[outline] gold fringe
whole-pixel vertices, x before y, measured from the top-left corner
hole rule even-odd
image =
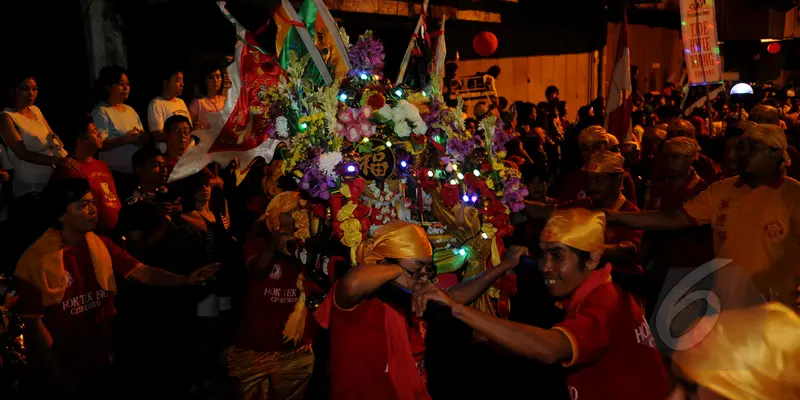
[[[300,344],[303,338],[307,315],[307,310],[305,304],[306,299],[305,297],[303,281],[304,281],[303,275],[301,272],[298,276],[296,285],[300,293],[299,298],[292,313],[289,317],[285,325],[283,332],[284,341],[287,343],[292,342],[296,345]]]

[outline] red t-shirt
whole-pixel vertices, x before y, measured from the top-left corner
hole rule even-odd
[[[248,285],[244,297],[242,314],[237,332],[233,343],[240,348],[264,352],[282,352],[293,345],[284,343],[283,334],[283,329],[296,304],[300,297],[300,291],[297,287],[297,280],[300,273],[299,269],[284,258],[276,258],[272,260],[272,268],[268,276],[261,280],[251,280]]]
[[[642,232],[623,226],[608,226],[605,230],[605,243],[611,245],[619,244],[623,242],[632,242],[639,250],[641,243]],[[633,259],[624,261],[614,262],[613,266],[614,272],[639,275],[643,273],[642,268]],[[621,194],[616,203],[609,209],[619,212],[639,212],[639,209]],[[576,208],[598,209],[589,198],[582,199],[571,201],[557,205],[561,209]]]
[[[375,297],[363,301],[352,310],[343,310],[337,306],[333,298],[329,326],[331,338],[331,400],[408,400],[399,398],[388,374],[389,356],[387,346],[387,335],[385,330],[384,303]],[[425,350],[422,321],[412,317],[413,326],[408,326],[408,333],[413,357],[424,379],[424,366],[422,362]],[[336,290],[335,286],[331,291],[331,297]]]
[[[668,376],[643,312],[632,296],[611,282],[609,265],[591,274],[564,304],[567,311],[566,319],[554,327],[566,334],[572,345],[573,359],[564,365],[569,368],[567,378],[572,399],[589,400],[622,400],[665,399],[671,389]]]
[[[110,233],[116,225],[121,207],[121,203],[116,190],[115,182],[109,168],[103,161],[92,158],[88,161],[77,161],[80,167],[79,171],[66,168],[59,168],[55,171],[53,179],[60,179],[79,178],[87,180],[89,183],[91,192],[95,199],[98,215],[97,232],[106,233]]]
[[[565,202],[578,199],[583,199],[587,198],[586,190],[587,182],[587,172],[580,170],[572,173],[566,177],[557,198],[558,202]],[[637,198],[635,184],[628,171],[624,172],[622,184],[623,185],[622,192],[625,197],[634,205],[636,205]]]
[[[113,318],[116,313],[114,305],[114,293],[102,290],[97,280],[86,242],[79,247],[65,246],[63,257],[67,280],[67,287],[61,304],[43,307],[41,291],[20,278],[18,287],[19,300],[18,305],[20,311],[24,316],[41,317],[53,340],[53,351],[68,378],[79,380],[92,376],[109,363],[113,329]],[[115,274],[126,277],[142,264],[107,238],[100,237],[110,254]]]

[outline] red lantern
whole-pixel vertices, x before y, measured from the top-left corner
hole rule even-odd
[[[476,53],[482,57],[486,57],[490,56],[494,54],[498,47],[498,39],[493,33],[489,32],[481,32],[474,37],[473,42],[473,48]]]
[[[776,42],[772,42],[774,43],[770,43],[767,47],[767,51],[771,54],[776,54],[780,52],[781,48],[781,47],[780,43]]]

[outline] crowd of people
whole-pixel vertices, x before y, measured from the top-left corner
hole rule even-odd
[[[789,90],[735,102],[724,97],[683,117],[680,92],[634,93],[633,136],[625,142],[603,128],[605,102],[600,97],[571,116],[555,85],[547,88],[543,103],[512,102],[500,97],[476,105],[466,125],[474,130],[487,115],[499,115],[513,139],[506,146],[507,158],[516,164],[528,189],[525,209],[510,216],[514,230],[502,261],[482,273],[444,288],[436,282],[437,257],[424,229],[408,222],[390,221],[350,250],[324,233],[308,236],[310,201],[292,176],[282,174],[280,151],[273,160],[258,159],[238,185],[235,165],[210,165],[189,178],[167,183],[170,172],[194,142],[192,131],[209,126],[209,114],[223,110],[229,85],[223,64],[209,66],[195,79],[202,96],[187,103],[180,97],[185,84],[181,69],[164,69],[161,93],[148,104],[145,125],[137,110],[125,104],[132,87],[127,71],[117,66],[102,68],[96,83],[97,106],[65,124],[64,132],[54,132],[36,103],[37,78],[19,73],[6,85],[7,106],[0,116],[2,140],[2,287],[12,286],[2,307],[24,320],[24,361],[10,359],[7,346],[0,350],[0,371],[16,376],[0,389],[11,398],[382,399],[474,398],[631,399],[702,398],[709,393],[731,399],[798,398],[799,321],[796,313],[800,247],[799,175],[800,104]],[[732,260],[731,265],[709,272],[708,284],[719,297],[711,314],[722,314],[700,345],[687,348],[667,343],[675,332],[653,331],[647,321],[658,321],[662,295],[676,274],[681,278],[716,259]],[[469,306],[500,279],[513,274],[516,278],[509,315],[497,316]],[[709,322],[705,307],[690,307],[671,328],[681,335]],[[466,219],[474,211],[460,205],[453,218]],[[745,354],[755,341],[764,345],[765,353]],[[723,373],[734,362],[744,367],[734,375]]]

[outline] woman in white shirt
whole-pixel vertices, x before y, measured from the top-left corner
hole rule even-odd
[[[200,91],[205,96],[196,98],[189,106],[189,110],[193,126],[197,129],[205,130],[210,128],[208,114],[221,112],[226,100],[227,89],[223,89],[223,75],[220,68],[215,65],[213,66],[208,66],[204,72],[202,80],[198,84]]]
[[[132,165],[132,157],[142,140],[143,127],[139,116],[134,109],[123,102],[129,97],[131,85],[125,69],[119,66],[107,66],[101,70],[95,86],[99,102],[91,113],[97,129],[103,136],[104,140],[102,149],[99,158],[107,164],[112,171],[119,172],[132,176],[134,172]]]
[[[13,196],[18,199],[25,195],[41,193],[49,180],[56,166],[61,166],[78,169],[77,161],[68,158],[63,143],[54,133],[45,119],[39,108],[34,105],[38,94],[38,87],[34,76],[27,75],[22,78],[15,80],[11,89],[11,107],[7,108],[0,113],[0,133],[4,142],[8,148],[8,159],[14,171],[12,186]]]

